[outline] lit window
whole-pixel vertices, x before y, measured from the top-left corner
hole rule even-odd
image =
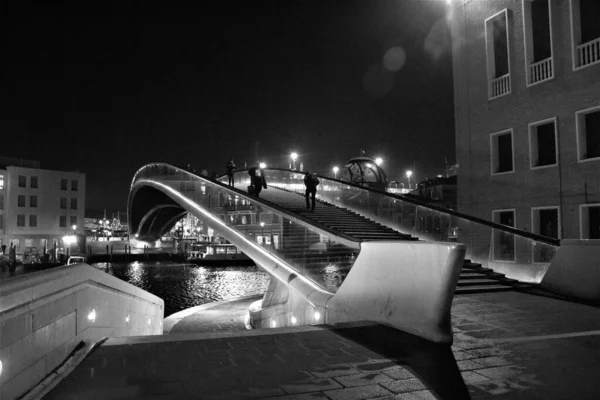
[[[0,174],[0,190],[4,189],[4,175],[2,174]]]

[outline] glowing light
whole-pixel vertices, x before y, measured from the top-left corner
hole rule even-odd
[[[72,225],[72,229],[75,231],[77,229],[77,225]]]
[[[372,164],[368,163],[367,162],[366,167],[371,168],[372,168]]]
[[[315,311],[314,315],[315,321],[319,321],[321,317],[321,316],[320,312],[316,311]]]
[[[265,226],[265,222],[260,222],[260,226],[263,227]]]
[[[407,170],[406,172],[406,176],[409,178],[412,176],[413,172],[411,170]]]
[[[276,327],[276,322],[277,321],[273,320],[271,322],[271,327],[274,328]]]
[[[150,327],[151,324],[151,319],[152,318],[148,317],[147,322]]]
[[[137,233],[133,236],[137,239],[139,236],[139,234]]]
[[[125,322],[128,323],[129,323],[130,319],[130,317],[128,314],[125,319]]]
[[[375,159],[375,163],[379,166],[383,163],[383,159],[379,157]]]
[[[294,162],[297,159],[298,155],[296,152],[292,152],[290,155],[291,158]]]
[[[89,313],[87,317],[88,321],[93,322],[95,322],[96,317],[96,313],[95,309],[92,309],[90,313]]]
[[[266,163],[262,162],[260,162],[259,165],[260,168],[263,169],[267,167]]]
[[[292,316],[291,319],[291,323],[295,325],[297,322],[297,321],[296,317]]]
[[[339,171],[339,167],[335,166],[334,165],[333,170],[334,174],[337,174]]]
[[[2,361],[0,359],[0,376],[2,373],[2,369],[3,369],[2,365]]]
[[[77,240],[76,236],[72,235],[67,235],[62,238],[64,244],[66,245],[70,245],[77,242]]]

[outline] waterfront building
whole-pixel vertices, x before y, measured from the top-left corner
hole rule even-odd
[[[6,245],[7,251],[11,244],[15,245],[17,254],[32,252],[41,252],[44,248],[51,249],[55,242],[58,248],[62,247],[62,238],[73,233],[82,234],[84,230],[85,184],[85,173],[41,169],[39,162],[6,158],[0,158],[0,245]]]
[[[458,209],[462,212],[542,235],[564,239],[600,239],[600,22],[600,0],[451,0],[449,14],[453,43],[453,64],[457,161],[462,168],[458,182]]]

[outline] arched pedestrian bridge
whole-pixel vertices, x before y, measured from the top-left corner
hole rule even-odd
[[[310,213],[305,207],[303,174],[291,170],[267,169],[265,173],[269,188],[257,198],[246,193],[249,177],[245,170],[236,172],[234,188],[219,180],[211,180],[167,164],[157,163],[143,166],[133,177],[128,204],[130,236],[148,245],[160,244],[159,238],[173,227],[183,214],[189,211],[245,253],[273,277],[261,304],[253,304],[250,311],[253,325],[257,327],[279,327],[299,324],[334,323],[368,320],[384,323],[436,342],[451,342],[450,307],[467,250],[471,261],[500,270],[524,281],[540,280],[547,267],[531,261],[536,255],[521,250],[531,248],[532,241],[538,244],[539,257],[552,256],[554,249],[553,243],[544,243],[519,231],[491,223],[481,223],[475,218],[427,205],[416,200],[320,176],[317,209]]]

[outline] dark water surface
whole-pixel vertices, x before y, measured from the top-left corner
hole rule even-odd
[[[192,307],[211,302],[265,293],[269,282],[269,275],[255,266],[215,267],[208,267],[164,261],[160,262],[104,263],[91,264],[95,267],[151,293],[163,299],[165,303],[165,317],[176,312]]]

